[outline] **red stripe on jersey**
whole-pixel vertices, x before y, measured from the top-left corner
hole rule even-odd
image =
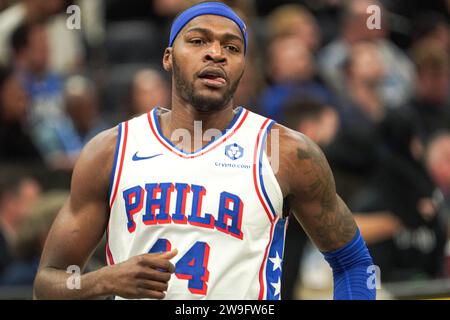
[[[264,257],[259,273],[260,291],[259,295],[258,300],[262,300],[264,297],[264,287],[265,289],[264,282],[264,278],[263,280],[264,274],[264,268],[267,262],[269,248],[270,248],[273,238],[274,228],[275,224],[274,221],[271,221],[270,238],[265,250],[265,254]]]
[[[126,149],[128,130],[128,121],[124,123],[125,128],[124,130],[123,145],[120,160],[118,173],[116,179],[113,195],[111,199],[110,206],[110,208],[112,208],[115,198],[117,194],[118,188],[120,182],[121,174],[123,166],[125,153]]]
[[[262,197],[258,182],[257,183],[257,178],[258,150],[260,139],[261,134],[264,132],[263,128],[265,127],[267,123],[270,119],[266,119],[261,127],[259,132],[258,135],[254,152],[253,171],[253,179],[256,192],[261,203],[268,217],[270,222],[273,222],[274,218],[270,212],[267,206]]]
[[[115,263],[112,254],[110,250],[109,243],[109,224],[108,224],[106,232],[106,250],[109,263],[109,265],[114,265]]]

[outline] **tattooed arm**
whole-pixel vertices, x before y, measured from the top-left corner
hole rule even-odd
[[[298,220],[316,246],[322,251],[331,251],[341,247],[352,239],[355,235],[357,227],[350,211],[340,197],[336,194],[335,183],[331,170],[324,155],[318,146],[307,137],[299,133],[291,131],[279,126],[280,131],[281,167],[284,172],[286,189],[285,195],[292,213]]]
[[[336,193],[334,178],[326,159],[320,148],[304,135],[277,125],[273,129],[279,129],[280,137],[280,171],[277,176],[291,212],[300,223],[307,234],[322,253],[333,270],[335,299],[374,299],[376,294],[375,286],[368,286],[370,275],[368,267],[373,265],[370,255],[358,229],[352,214],[346,205]]]

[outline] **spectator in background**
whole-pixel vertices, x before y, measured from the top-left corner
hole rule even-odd
[[[324,149],[333,141],[339,126],[339,119],[336,111],[331,107],[307,97],[301,95],[295,96],[287,102],[283,110],[285,120],[285,125],[291,129],[299,131],[307,136]],[[286,243],[296,244],[287,246],[284,255],[282,297],[287,300],[296,299],[295,289],[298,285],[300,264],[305,250],[305,246],[309,243],[308,238],[298,222],[295,218],[289,218],[289,222],[286,235]]]
[[[31,100],[31,106],[30,115],[32,124],[43,122],[58,118],[63,113],[62,102],[62,97],[63,83],[61,77],[48,71],[49,57],[49,51],[48,36],[45,28],[42,23],[36,23],[32,24],[23,24],[17,27],[14,31],[11,38],[11,43],[14,53],[13,65],[19,73]]]
[[[341,118],[344,127],[351,128],[355,128],[369,126],[380,121],[383,117],[386,111],[381,95],[381,87],[386,71],[383,61],[377,46],[370,42],[358,42],[351,46],[348,58],[344,63],[343,66],[345,76],[344,80],[345,88],[339,95],[341,110],[342,113]]]
[[[85,29],[69,29],[66,24],[67,17],[66,10],[75,0],[21,0],[0,13],[0,62],[7,63],[12,58],[11,53],[11,48],[8,44],[8,40],[15,29],[22,24],[32,24],[41,21],[49,36],[49,50],[51,53],[49,63],[49,69],[55,72],[65,74],[76,71],[84,62],[84,56],[81,32]]]
[[[425,40],[418,43],[413,47],[412,54],[417,69],[416,86],[415,95],[406,110],[409,114],[414,124],[418,129],[423,138],[426,139],[437,130],[442,129],[450,129],[450,60],[449,55],[441,46],[430,40]]]
[[[285,125],[290,128],[304,134],[321,147],[325,149],[333,142],[339,129],[340,121],[337,113],[334,108],[304,96],[298,96],[290,100],[284,110]]]
[[[334,170],[337,187],[344,200],[348,200],[367,178],[377,165],[376,147],[379,143],[378,126],[384,117],[386,109],[381,98],[380,89],[385,70],[377,45],[370,42],[360,42],[352,45],[349,56],[343,67],[345,76],[344,80],[345,88],[341,93],[339,97],[341,128],[335,142],[328,148],[327,153],[331,165]]]
[[[252,60],[247,60],[245,70],[238,87],[234,95],[234,100],[236,105],[244,106],[248,109],[259,113],[258,97],[259,98],[266,85],[263,73],[259,71],[263,69],[260,64],[260,60],[254,59]]]
[[[30,177],[11,170],[2,170],[0,173],[0,275],[13,260],[12,249],[15,244],[20,226],[26,217],[30,209],[34,206],[40,195],[40,187],[36,181]]]
[[[361,41],[371,41],[376,44],[380,52],[381,58],[385,67],[386,73],[383,79],[381,91],[381,96],[385,104],[391,107],[398,107],[404,105],[407,101],[412,91],[413,79],[414,72],[412,64],[406,55],[394,44],[387,38],[388,34],[388,28],[385,17],[387,13],[378,1],[372,0],[350,0],[343,6],[341,21],[341,35],[321,50],[318,59],[319,72],[330,87],[337,92],[341,92],[346,89],[342,86],[345,76],[341,67],[350,54],[352,44]],[[367,22],[370,14],[366,12],[369,5],[378,5],[381,9],[381,29],[371,29],[367,28]]]
[[[0,67],[0,157],[0,161],[7,162],[13,162],[40,161],[39,152],[33,143],[26,125],[26,114],[29,102],[28,97],[18,78],[11,68]]]
[[[320,46],[321,40],[320,30],[315,17],[306,8],[301,5],[295,4],[286,4],[278,7],[271,12],[267,19],[268,20],[268,24],[267,28],[269,33],[269,39],[274,40],[272,39],[288,36],[292,36],[298,39],[306,48],[309,52],[314,53],[317,51]]]
[[[156,106],[160,106],[170,108],[169,104],[170,92],[168,85],[161,73],[153,69],[144,69],[137,72],[134,77],[131,88],[131,102],[129,105],[129,116],[132,117],[141,115],[148,112]]]
[[[48,37],[49,53],[49,60],[48,67],[51,72],[65,76],[67,76],[73,73],[82,72],[86,62],[85,60],[86,56],[84,44],[84,39],[92,39],[85,34],[94,30],[86,28],[86,19],[89,14],[86,9],[91,9],[92,7],[85,8],[81,6],[81,25],[79,29],[67,27],[67,20],[69,16],[66,12],[67,8],[73,4],[81,5],[81,0],[51,0],[58,9],[54,14],[48,15],[45,21],[45,26]]]
[[[441,193],[442,193],[442,197],[449,209],[450,209],[450,131],[444,131],[438,133],[430,139],[426,149],[426,162],[427,168],[430,173],[431,177]]]
[[[96,87],[94,83],[89,79],[79,75],[69,77],[66,81],[64,93],[65,100],[66,112],[74,128],[77,142],[74,144],[78,147],[78,153],[81,149],[89,140],[102,131],[106,129],[106,124],[101,120],[99,112],[99,105]]]
[[[435,279],[443,276],[445,249],[447,238],[447,224],[443,216],[443,208],[433,201],[434,185],[425,169],[423,147],[415,129],[403,113],[393,112],[388,115],[380,129],[385,148],[382,154],[379,168],[374,174],[367,184],[353,199],[349,204],[353,212],[359,212],[368,215],[377,214],[381,211],[392,213],[400,222],[401,227],[393,229],[393,234],[386,239],[370,244],[369,248],[375,263],[382,271],[382,277],[384,282],[426,279]]]
[[[433,44],[439,46],[443,49],[450,54],[450,27],[448,22],[444,15],[438,12],[429,11],[424,13],[420,13],[415,20],[414,26],[414,30],[412,35],[415,43],[426,40],[433,42]]]
[[[432,179],[437,187],[433,195],[433,200],[436,206],[441,207],[445,213],[443,216],[443,220],[445,220],[447,225],[446,265],[446,274],[447,278],[450,278],[450,200],[450,131],[441,131],[433,136],[430,140],[425,151],[425,161],[427,169]]]
[[[89,79],[77,75],[69,78],[66,82],[64,91],[65,115],[60,119],[48,125],[49,134],[47,136],[46,147],[48,152],[47,157],[51,159],[51,167],[57,169],[66,169],[71,170],[82,149],[87,142],[96,135],[108,127],[100,118],[97,94],[95,86]]]
[[[5,269],[0,279],[0,285],[7,286],[27,285],[32,286],[38,268],[39,262],[47,235],[56,216],[59,211],[63,206],[68,197],[68,191],[51,191],[42,195],[38,202],[31,208],[29,208],[30,212],[27,217],[18,228],[16,240],[13,250],[14,261]]]
[[[259,106],[261,107],[261,113],[283,124],[283,106],[291,97],[301,94],[306,95],[324,103],[333,105],[332,98],[330,92],[316,80],[315,76],[314,61],[314,57],[308,49],[299,38],[292,36],[285,36],[275,39],[271,42],[268,48],[268,60],[267,73],[271,83],[261,95]]]
[[[338,132],[340,125],[340,119],[335,109],[330,106],[325,105],[311,99],[306,99],[303,97],[299,97],[290,101],[285,109],[286,125],[306,135],[322,148],[326,155],[328,152],[328,148],[334,144],[338,136]],[[354,215],[366,242],[370,244],[391,237],[401,226],[399,221],[388,212],[371,213],[370,217],[356,213]],[[342,191],[338,188],[336,193],[340,194]]]
[[[291,128],[304,134],[310,138],[322,148],[326,154],[329,146],[333,144],[336,138],[339,126],[339,118],[337,113],[334,108],[304,97],[298,97],[289,102],[285,110],[286,125]],[[284,269],[283,278],[285,288],[283,298],[286,299],[295,299],[294,290],[298,283],[295,282],[302,279],[298,275],[301,264],[305,255],[309,255],[309,250],[313,250],[320,256],[319,252],[315,249],[306,246],[309,242],[307,237],[295,219],[290,219],[287,231],[286,241],[297,244],[295,246],[287,247],[284,258]],[[365,240],[369,245],[375,243],[391,238],[401,227],[399,220],[387,211],[383,212],[372,212],[370,216],[363,214],[355,213],[354,218],[358,225]],[[336,190],[340,195],[340,189]]]
[[[28,23],[34,23],[38,21],[42,21],[47,18],[59,12],[64,9],[67,1],[63,0],[21,0],[10,6],[3,11],[0,12],[0,62],[6,64],[11,58],[10,46],[7,44],[14,30],[21,24]]]
[[[224,0],[220,2],[222,2],[226,4],[232,8],[238,15],[242,17],[246,20],[255,16],[256,16],[256,5],[255,0],[249,0],[245,1],[237,0]]]
[[[60,121],[64,118],[63,97],[63,83],[61,78],[57,75],[48,71],[49,54],[48,39],[46,31],[42,23],[36,23],[34,24],[24,24],[19,26],[14,32],[11,39],[12,46],[14,50],[14,65],[30,98],[30,106],[28,114],[28,121],[31,128],[31,136],[41,155],[46,163],[49,167],[54,167],[57,162],[53,156],[51,146],[48,141],[58,140],[52,128],[53,124]]]

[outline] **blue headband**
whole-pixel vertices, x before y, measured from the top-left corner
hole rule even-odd
[[[239,27],[244,38],[244,53],[246,52],[247,46],[247,32],[245,23],[242,20],[230,7],[222,3],[218,2],[204,2],[193,6],[187,9],[179,15],[174,21],[172,25],[170,34],[169,47],[173,46],[175,39],[182,28],[190,21],[196,17],[203,15],[216,15],[225,17],[235,22]]]

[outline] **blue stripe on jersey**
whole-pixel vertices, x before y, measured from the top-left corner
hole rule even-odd
[[[187,152],[184,151],[178,148],[168,139],[163,135],[160,126],[156,112],[158,108],[154,108],[152,115],[153,118],[155,123],[157,132],[160,137],[164,139],[169,145],[178,151],[186,155],[192,155],[201,151],[208,147],[211,144],[224,135],[229,130],[233,127],[240,117],[244,109],[241,105],[238,112],[235,116],[233,120],[228,126],[227,128],[222,131],[221,135],[215,138],[213,137],[210,142],[209,142],[204,146],[197,150],[191,153]]]
[[[266,300],[281,300],[281,288],[282,266],[282,262],[283,256],[285,235],[286,219],[279,219],[276,224],[275,227],[272,243],[270,247],[265,269],[266,277],[265,283],[266,289]]]
[[[272,127],[275,123],[276,122],[272,120],[269,124],[264,133],[264,135],[261,141],[259,153],[259,164],[258,171],[261,189],[264,197],[268,204],[271,212],[274,218],[275,218],[277,214],[268,195],[266,191],[262,174],[262,157],[264,153],[265,144],[267,137],[268,133]]]
[[[117,162],[119,154],[120,145],[121,143],[122,128],[122,124],[121,122],[118,126],[118,134],[114,159],[111,175],[110,180],[110,182],[108,194],[108,199],[110,199],[114,182],[115,182],[115,178]]]

